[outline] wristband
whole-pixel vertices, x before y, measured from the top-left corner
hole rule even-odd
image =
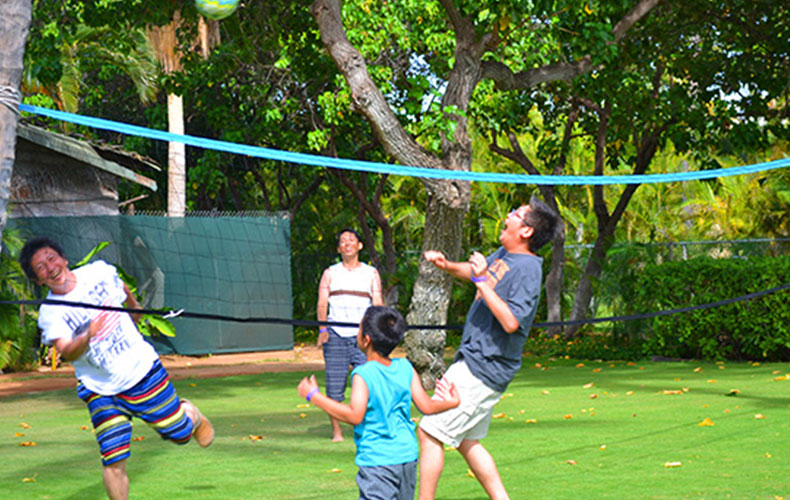
[[[322,326],[319,328],[319,332],[324,333],[328,333],[328,327],[324,326]]]
[[[480,276],[478,277],[473,275],[471,278],[471,281],[475,283],[477,283],[487,281],[488,278],[487,275]]]
[[[306,401],[309,402],[310,402],[312,398],[315,394],[319,392],[319,388],[317,387],[315,387],[309,391],[306,396]]]

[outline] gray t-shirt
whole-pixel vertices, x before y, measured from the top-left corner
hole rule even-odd
[[[488,267],[488,280],[494,280],[494,290],[501,299],[505,301],[520,324],[520,329],[510,334],[506,333],[485,302],[478,294],[468,313],[463,332],[461,344],[454,360],[464,360],[473,374],[494,390],[503,392],[521,366],[522,350],[536,313],[539,300],[542,277],[542,258],[533,255],[508,253],[502,246],[487,257]]]

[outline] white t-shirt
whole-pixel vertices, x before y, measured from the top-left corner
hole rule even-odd
[[[103,313],[108,316],[103,329],[91,339],[89,348],[77,359],[73,361],[76,376],[89,390],[102,395],[114,395],[133,387],[149,372],[158,355],[152,346],[142,337],[128,313],[70,306],[45,304],[40,307],[38,324],[42,331],[42,343],[50,345],[58,338],[71,339],[87,330],[91,320]],[[75,287],[65,295],[57,295],[50,292],[47,298],[57,300],[115,307],[122,307],[127,298],[123,284],[114,267],[102,261],[96,261],[73,271],[77,278]]]
[[[375,267],[362,263],[352,270],[347,269],[341,262],[330,266],[330,291],[328,317],[329,321],[354,323],[359,324],[367,308],[372,305],[373,286],[375,275]],[[331,328],[339,335],[343,337],[356,337],[359,327],[339,327],[335,326]]]

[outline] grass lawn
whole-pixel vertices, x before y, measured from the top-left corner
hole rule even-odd
[[[653,363],[598,362],[525,358],[524,366],[497,407],[488,438],[483,441],[497,462],[512,499],[790,499],[790,364],[679,362]],[[161,441],[145,424],[135,421],[132,455],[128,463],[132,499],[357,499],[352,431],[347,426],[345,443],[330,443],[328,419],[321,410],[305,405],[294,389],[303,374],[287,373],[175,382],[180,395],[194,400],[213,422],[217,432],[216,442],[206,451],[193,443],[181,447]],[[0,499],[104,499],[98,448],[89,428],[88,412],[73,391],[69,390],[0,399],[0,451],[2,457]],[[449,451],[437,498],[444,500],[483,500],[487,498],[457,452]]]

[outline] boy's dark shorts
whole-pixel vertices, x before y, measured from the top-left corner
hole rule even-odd
[[[359,471],[356,478],[360,493],[359,500],[413,500],[415,495],[417,471],[417,460],[403,464],[379,466],[359,466]]]

